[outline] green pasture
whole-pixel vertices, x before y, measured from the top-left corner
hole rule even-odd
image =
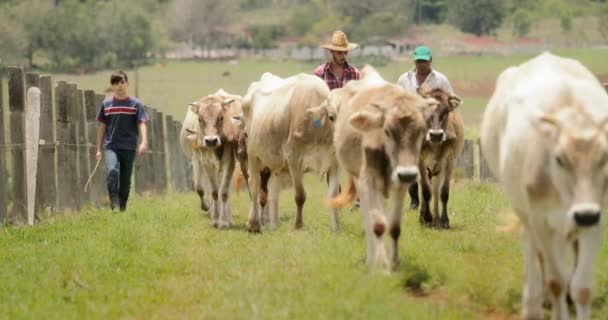
[[[186,62],[166,61],[143,67],[139,71],[139,96],[148,104],[179,119],[184,117],[186,104],[221,88],[231,93],[243,95],[251,82],[256,81],[265,71],[286,77],[302,72],[311,73],[320,62],[308,63],[289,60],[273,61],[265,59],[243,59],[238,61],[224,61],[212,62],[192,61]],[[509,66],[520,63],[533,56],[533,54],[522,54],[510,56],[450,56],[442,57],[438,52],[434,62],[434,67],[446,75],[454,84],[459,83],[461,87],[481,87],[485,92],[461,95],[465,102],[462,107],[466,125],[477,126],[481,118],[481,114],[493,87],[493,83],[500,72]],[[559,54],[578,59],[597,75],[608,75],[607,49],[570,49],[555,51]],[[110,70],[93,74],[81,75],[54,75],[54,79],[71,81],[77,83],[84,89],[93,89],[100,93],[109,87]],[[393,61],[377,69],[389,81],[396,82],[399,76],[411,68],[409,58],[402,61]],[[128,70],[131,83],[131,92],[134,93],[135,77],[133,70]],[[355,64],[361,67],[357,59],[353,59]],[[226,71],[230,76],[223,76]]]
[[[327,187],[318,177],[307,176],[308,200],[305,206],[305,228],[299,231],[293,229],[294,214],[293,193],[285,190],[281,199],[281,224],[278,230],[257,235],[249,234],[245,228],[249,203],[247,193],[240,193],[232,200],[236,226],[233,230],[222,231],[212,228],[210,220],[197,209],[197,196],[193,193],[160,196],[134,197],[126,214],[113,214],[106,209],[88,208],[77,214],[64,213],[44,218],[43,222],[33,227],[0,227],[0,319],[387,319],[513,319],[519,314],[523,274],[521,247],[518,235],[498,232],[496,227],[507,206],[506,199],[496,186],[457,181],[452,192],[449,211],[453,228],[446,232],[419,227],[416,211],[405,211],[400,246],[401,264],[393,274],[370,273],[365,264],[365,241],[360,212],[342,212],[343,232],[331,232],[328,210],[321,204]],[[608,248],[605,242],[596,267],[597,287],[594,302],[594,319],[602,319],[608,310],[608,275],[604,271],[608,262]]]

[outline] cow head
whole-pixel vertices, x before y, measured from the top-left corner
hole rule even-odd
[[[367,165],[376,169],[379,175],[389,178],[385,180],[398,184],[409,184],[415,182],[419,174],[418,161],[420,151],[426,128],[421,110],[427,109],[427,102],[420,97],[407,95],[403,93],[395,98],[382,101],[378,103],[374,103],[351,115],[349,122],[354,128],[362,133],[362,145]]]
[[[432,90],[424,87],[417,92],[423,97],[435,99],[438,103],[436,104],[431,104],[431,109],[427,111],[429,115],[425,118],[427,127],[427,131],[425,140],[433,144],[439,144],[445,141],[447,138],[446,132],[449,114],[461,104],[460,98],[454,94],[450,94],[441,89],[437,88]]]
[[[229,105],[236,100],[233,98],[214,95],[210,95],[196,102],[190,103],[190,110],[198,116],[198,126],[197,145],[207,148],[215,148],[221,146],[222,141],[224,117],[226,111]]]
[[[582,108],[566,107],[554,113],[535,118],[533,126],[540,133],[549,158],[546,165],[553,183],[558,190],[561,198],[569,207],[566,219],[566,227],[568,231],[576,227],[588,227],[596,225],[600,222],[602,208],[608,185],[608,145],[607,132],[608,118],[601,120],[596,120]]]

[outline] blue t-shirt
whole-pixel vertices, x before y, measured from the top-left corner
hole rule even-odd
[[[121,100],[114,97],[109,97],[104,100],[97,116],[97,121],[107,124],[105,132],[103,145],[105,149],[116,150],[136,150],[138,137],[138,124],[147,122],[149,118],[141,101],[134,97],[130,97]]]

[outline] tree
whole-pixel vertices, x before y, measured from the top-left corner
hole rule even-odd
[[[450,15],[450,22],[464,32],[472,33],[478,36],[493,33],[501,24],[505,14],[502,1],[488,0],[454,0],[448,3]]]
[[[522,10],[516,10],[512,17],[513,24],[513,28],[512,32],[513,36],[522,37],[529,33],[532,22],[531,15],[528,11]]]
[[[171,7],[169,19],[174,38],[177,40],[185,41],[205,47],[209,47],[220,41],[222,37],[226,34],[229,26],[237,17],[236,13],[237,3],[235,0],[175,0]]]

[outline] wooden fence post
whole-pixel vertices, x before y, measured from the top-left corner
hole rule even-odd
[[[156,149],[156,153],[155,153],[157,161],[156,160],[157,165],[155,174],[157,175],[155,189],[159,192],[163,193],[167,191],[167,167],[166,162],[167,160],[165,146],[164,121],[164,117],[163,112],[157,111],[155,117],[156,124],[155,128],[156,132],[156,143],[155,141]]]
[[[56,111],[56,127],[57,149],[57,201],[58,208],[63,209],[72,208],[72,195],[70,184],[74,183],[71,178],[74,173],[69,171],[73,170],[70,165],[70,155],[68,152],[69,133],[68,120],[68,87],[66,81],[58,81],[55,89]]]
[[[24,153],[26,165],[26,194],[27,222],[30,226],[34,224],[35,213],[36,187],[37,183],[36,178],[38,168],[37,166],[38,162],[40,117],[40,104],[41,93],[39,87],[32,87],[27,90],[25,113],[25,151]]]
[[[168,177],[170,190],[174,192],[177,191],[177,158],[177,152],[178,140],[175,134],[173,119],[172,115],[166,115],[165,118],[166,132],[166,136],[167,140],[166,147],[167,159],[169,168],[169,172]]]
[[[69,182],[68,188],[70,191],[71,196],[70,203],[70,208],[76,210],[80,210],[81,200],[80,202],[81,194],[81,190],[79,184],[80,179],[78,146],[77,145],[78,142],[77,137],[78,133],[77,124],[77,103],[77,85],[74,83],[67,83],[67,97],[68,107],[67,111],[68,129],[68,149],[67,147],[69,158],[68,162],[70,170],[69,176],[65,177]]]
[[[463,177],[467,179],[473,179],[474,175],[474,142],[469,139],[465,139],[463,149],[456,162],[456,167],[462,169]]]
[[[191,160],[184,154],[182,150],[179,150],[178,155],[179,163],[180,167],[179,171],[180,177],[180,191],[190,191],[194,190],[194,186],[192,168]],[[180,137],[182,125],[180,122],[176,121],[174,126],[177,136]]]
[[[136,157],[135,168],[135,190],[139,195],[150,191],[152,184],[154,171],[153,164],[153,160],[154,144],[153,146],[154,136],[153,131],[154,121],[152,117],[152,110],[150,107],[144,106],[150,120],[147,124],[148,140],[148,153],[138,157]]]
[[[480,182],[497,182],[498,180],[491,172],[487,164],[483,155],[483,150],[482,150],[480,141],[478,138],[477,143],[479,147],[479,174]]]
[[[10,140],[12,145],[12,172],[13,176],[12,183],[13,205],[8,219],[10,223],[19,224],[25,223],[27,218],[26,213],[26,196],[25,183],[24,134],[25,85],[23,67],[8,67],[9,77],[9,98],[10,120]]]
[[[78,180],[77,187],[81,205],[85,203],[89,203],[91,200],[91,194],[89,190],[85,193],[84,187],[89,176],[90,160],[89,154],[87,125],[85,115],[85,109],[83,91],[81,88],[76,90],[75,108],[74,112],[76,129],[76,138],[75,143],[77,144],[78,156]]]
[[[25,121],[24,120],[25,129],[24,133],[25,147],[24,153],[26,169],[26,204],[27,220],[28,224],[33,225],[34,219],[35,205],[38,200],[36,190],[40,186],[37,182],[38,162],[39,152],[38,148],[40,136],[40,120],[41,104],[40,75],[37,73],[25,73],[26,98]],[[30,92],[30,88],[36,88],[38,89]],[[32,150],[35,144],[37,150]],[[36,162],[32,163],[35,158]]]
[[[56,183],[55,160],[55,138],[53,116],[52,89],[52,80],[50,76],[40,76],[41,101],[40,120],[40,133],[36,195],[36,206],[37,210],[44,210],[50,208],[56,208]]]
[[[6,167],[6,160],[5,155],[6,149],[5,145],[6,145],[4,121],[4,71],[2,66],[0,64],[0,225],[7,222],[8,194],[8,173]]]
[[[85,115],[88,137],[89,168],[90,175],[95,169],[96,164],[97,165],[97,169],[89,184],[88,191],[90,195],[90,199],[97,207],[103,203],[104,196],[107,191],[105,191],[105,164],[101,161],[97,164],[96,152],[97,148],[97,136],[98,126],[96,121],[97,113],[101,104],[97,100],[94,90],[87,90],[84,92],[85,104]]]

